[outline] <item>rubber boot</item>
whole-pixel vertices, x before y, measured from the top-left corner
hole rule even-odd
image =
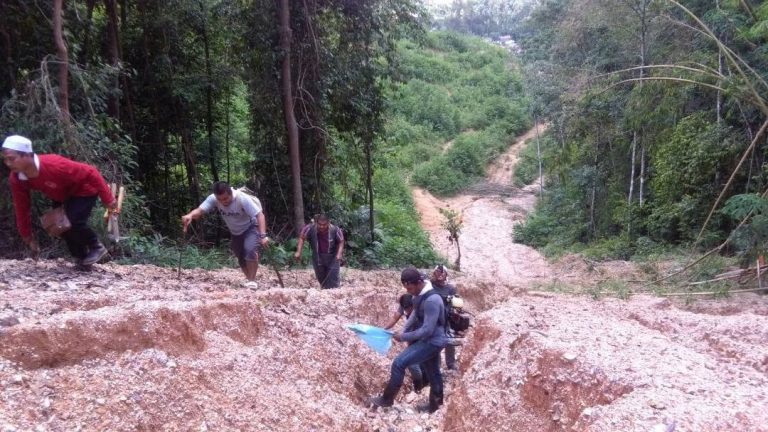
[[[393,388],[389,383],[384,390],[381,396],[373,397],[367,399],[368,404],[375,408],[382,407],[391,407],[394,403],[394,399],[399,389]]]
[[[91,246],[88,253],[85,258],[82,259],[81,264],[83,266],[90,266],[96,263],[106,256],[108,252],[106,248],[99,242]]]
[[[429,403],[417,405],[417,411],[421,412],[432,413],[436,412],[443,403],[443,399],[442,395],[437,395],[430,393],[429,399]]]
[[[420,392],[423,388],[427,386],[427,383],[425,379],[421,378],[414,378],[413,381],[414,392],[416,393],[420,393]]]

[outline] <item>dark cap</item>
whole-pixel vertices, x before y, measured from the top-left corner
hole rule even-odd
[[[423,274],[413,267],[405,268],[401,273],[401,283],[415,283],[420,282],[424,279]]]

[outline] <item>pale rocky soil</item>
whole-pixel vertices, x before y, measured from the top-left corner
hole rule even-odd
[[[78,273],[65,261],[0,261],[0,431],[572,431],[767,431],[768,309],[765,297],[749,294],[721,300],[702,299],[690,304],[643,295],[624,300],[542,292],[548,286],[594,287],[600,280],[641,280],[646,276],[629,262],[589,263],[574,255],[551,264],[534,250],[512,243],[510,221],[521,221],[532,208],[537,187],[518,190],[498,180],[479,187],[469,196],[454,198],[449,203],[464,211],[462,271],[450,274],[476,318],[459,352],[459,372],[446,375],[446,405],[431,416],[413,411],[427,396],[408,392],[408,381],[392,409],[373,412],[363,406],[363,398],[382,390],[392,358],[403,348],[396,344],[387,357],[377,355],[344,326],[350,323],[382,324],[393,314],[395,298],[402,292],[397,271],[363,271],[344,269],[342,289],[318,291],[310,270],[284,271],[285,288],[278,288],[277,279],[267,266],[259,271],[259,290],[240,288],[241,274],[234,270],[207,271],[164,269],[151,266],[96,265],[92,273]],[[439,251],[450,253],[432,207],[445,204],[416,190],[417,200]],[[519,144],[501,159],[514,160]],[[511,173],[511,165],[500,165],[500,172]]]

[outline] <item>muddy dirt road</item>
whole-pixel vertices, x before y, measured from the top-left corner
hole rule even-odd
[[[529,139],[535,138],[535,128],[517,139],[515,143],[489,167],[486,181],[455,197],[439,199],[420,187],[413,190],[414,201],[424,227],[437,251],[447,258],[448,263],[454,264],[458,255],[456,248],[447,238],[448,232],[440,226],[446,218],[439,212],[440,208],[454,210],[462,215],[463,226],[460,238],[461,252],[461,269],[469,275],[484,276],[494,275],[507,282],[528,286],[533,282],[544,282],[553,279],[553,269],[537,250],[512,242],[512,231],[515,224],[521,222],[534,207],[538,190],[536,185],[523,188],[512,187],[512,178],[519,153]],[[540,134],[546,127],[539,127]]]
[[[535,249],[513,242],[514,226],[524,221],[535,205],[540,186],[538,182],[524,187],[514,187],[512,181],[519,154],[527,142],[546,131],[546,125],[540,125],[537,132],[535,127],[519,137],[488,169],[485,181],[470,187],[459,195],[447,198],[439,198],[420,188],[414,188],[412,195],[424,229],[428,232],[435,249],[446,258],[446,263],[453,265],[458,255],[457,249],[448,239],[448,233],[441,225],[445,220],[439,209],[449,209],[461,214],[463,225],[460,237],[461,253],[461,271],[466,274],[484,279],[496,279],[528,289],[557,282],[582,284],[584,275],[579,266],[584,263],[577,258],[565,260],[558,265],[551,264]],[[622,272],[629,270],[623,263],[611,263],[610,265],[598,264],[600,268],[596,274]]]

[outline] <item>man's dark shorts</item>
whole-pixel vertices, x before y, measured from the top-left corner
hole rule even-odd
[[[230,247],[233,253],[237,257],[240,268],[244,268],[248,261],[258,261],[259,259],[261,247],[259,234],[256,225],[252,224],[246,231],[238,235],[232,235]]]

